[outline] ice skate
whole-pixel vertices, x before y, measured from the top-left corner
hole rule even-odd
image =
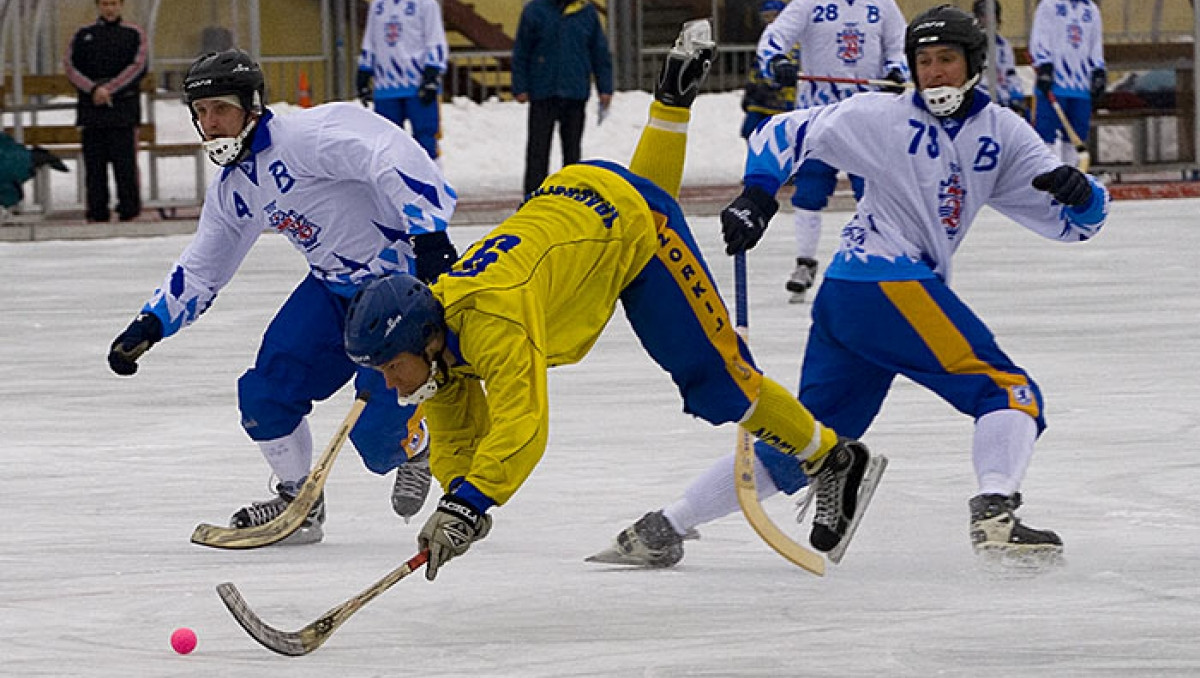
[[[972,498],[969,503],[971,518],[970,536],[975,553],[990,561],[1022,567],[1043,567],[1061,562],[1063,543],[1054,531],[1036,529],[1026,525],[1014,514],[1023,501],[1019,492],[1009,496],[994,494],[983,494]]]
[[[280,515],[295,497],[298,489],[291,491],[285,489],[282,484],[275,485],[276,497],[262,502],[256,502],[239,510],[231,517],[230,526],[240,529],[266,524]],[[323,492],[313,506],[303,524],[293,533],[279,542],[279,544],[298,545],[317,543],[323,540],[323,524],[325,520],[325,505]]]
[[[887,463],[886,457],[871,454],[864,444],[858,441],[843,439],[819,461],[815,468],[805,468],[812,481],[811,493],[815,495],[816,507],[809,541],[816,550],[827,553],[833,562],[840,562],[846,548],[870,502]]]
[[[796,267],[791,274],[785,285],[787,291],[791,293],[788,303],[804,303],[807,291],[812,288],[815,282],[819,263],[815,259],[804,257],[797,257],[796,262]]]
[[[656,84],[655,99],[666,106],[690,108],[712,64],[716,51],[716,44],[712,37],[712,29],[708,18],[685,22],[674,45],[668,53]]]
[[[421,510],[426,500],[431,483],[428,447],[425,447],[421,452],[397,468],[392,493],[392,505],[395,512],[407,522]]]
[[[647,568],[660,568],[671,567],[683,558],[683,537],[677,534],[660,510],[647,514],[619,534],[611,547],[585,559],[588,562],[637,566]]]

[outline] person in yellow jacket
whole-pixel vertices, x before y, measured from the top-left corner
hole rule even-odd
[[[578,362],[590,351],[620,302],[633,329],[653,359],[670,372],[683,397],[685,411],[715,424],[735,421],[778,448],[803,458],[834,504],[811,538],[833,548],[854,516],[858,485],[871,454],[859,442],[839,440],[835,432],[820,425],[783,386],[761,374],[737,333],[677,202],[691,105],[716,51],[707,20],[686,23],[661,73],[649,118],[629,169],[601,160],[572,165],[547,178],[513,215],[475,243],[431,288],[409,275],[390,275],[364,287],[351,303],[346,322],[346,351],[355,362],[380,369],[389,385],[410,403],[421,402],[431,434],[431,470],[447,491],[417,539],[429,553],[426,577],[433,581],[440,567],[490,531],[488,508],[508,502],[539,461],[546,449],[549,419],[547,368]]]

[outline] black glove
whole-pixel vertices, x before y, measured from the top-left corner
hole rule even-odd
[[[359,70],[356,74],[356,95],[365,107],[373,100],[373,92],[371,84],[371,71]]]
[[[30,147],[30,159],[32,167],[35,170],[43,166],[47,166],[56,171],[68,173],[69,169],[65,164],[60,157],[49,151],[39,146]]]
[[[1086,175],[1074,167],[1067,165],[1063,165],[1051,171],[1041,174],[1035,177],[1032,182],[1033,187],[1039,190],[1051,193],[1056,200],[1065,205],[1074,207],[1086,204],[1091,198],[1093,191],[1092,186]]]
[[[764,91],[765,87],[757,83],[747,83],[745,87],[741,103],[741,107],[744,112],[748,112],[752,106],[760,105],[764,102],[766,92]]]
[[[1107,84],[1107,72],[1103,69],[1096,69],[1091,72],[1090,87],[1090,95],[1094,106],[1104,94]]]
[[[778,207],[776,199],[761,188],[754,186],[747,186],[738,197],[722,210],[720,216],[727,255],[733,255],[753,248],[761,238]]]
[[[899,93],[904,91],[905,80],[904,76],[900,70],[893,68],[884,76],[884,79],[896,83],[896,86],[881,86],[881,90],[886,91]]]
[[[438,276],[449,271],[458,257],[458,253],[445,231],[431,233],[412,235],[411,241],[416,259],[416,277],[428,284],[432,284]]]
[[[439,500],[437,509],[427,520],[417,538],[419,548],[429,550],[429,556],[426,568],[426,579],[432,581],[436,578],[439,568],[453,558],[464,554],[474,542],[485,538],[490,531],[492,522],[491,517],[452,494],[446,494]]]
[[[1036,83],[1036,88],[1044,94],[1048,96],[1054,84],[1054,68],[1053,64],[1048,63],[1042,65],[1037,68]]]
[[[423,72],[423,78],[418,95],[419,100],[422,104],[429,105],[438,99],[440,86],[440,72],[437,68],[430,66],[426,66]]]
[[[781,87],[793,87],[797,85],[799,73],[798,65],[783,55],[778,55],[770,61],[770,69],[774,82]]]
[[[141,313],[112,343],[108,357],[108,363],[113,372],[122,376],[131,376],[138,371],[137,359],[148,350],[163,337],[162,323],[153,313]]]

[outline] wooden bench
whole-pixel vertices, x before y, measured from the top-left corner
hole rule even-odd
[[[1092,114],[1088,145],[1092,158],[1092,171],[1109,173],[1119,177],[1124,172],[1175,171],[1195,164],[1186,161],[1185,150],[1182,145],[1184,131],[1177,128],[1186,118],[1180,109],[1099,109]],[[1128,158],[1110,157],[1106,145],[1100,142],[1103,129],[1122,128],[1128,130],[1130,153]],[[1166,149],[1164,145],[1162,123],[1176,124],[1176,143],[1178,156],[1174,158],[1164,158]]]
[[[52,75],[26,75],[18,82],[9,74],[0,85],[0,106],[8,113],[20,114],[24,123],[19,131],[12,125],[3,130],[26,145],[43,146],[62,157],[75,160],[77,193],[81,198],[85,193],[80,129],[73,124],[77,91],[64,74]],[[142,80],[139,87],[142,98],[143,119],[138,130],[138,151],[147,153],[149,158],[148,186],[143,187],[143,208],[157,209],[163,218],[173,217],[177,208],[197,206],[202,202],[208,180],[208,164],[198,141],[165,143],[159,141],[154,119],[154,106],[158,96],[153,75],[149,72]],[[181,157],[192,158],[195,190],[193,199],[161,199],[159,159]],[[36,179],[34,195],[43,212],[48,213],[71,207],[55,203],[50,190],[50,169],[43,168]],[[68,110],[72,123],[46,123],[38,120],[41,113]],[[68,97],[70,102],[51,102],[46,100],[55,97]],[[62,119],[62,113],[52,116]]]

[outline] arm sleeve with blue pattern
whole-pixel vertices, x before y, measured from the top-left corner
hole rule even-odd
[[[756,47],[756,68],[763,78],[769,81],[774,80],[770,65],[773,59],[780,56],[790,57],[793,48],[809,16],[809,8],[812,4],[811,0],[793,0],[777,15],[776,19],[763,30]]]
[[[898,71],[905,76],[906,80],[911,80],[911,74],[908,67],[907,59],[904,49],[904,43],[907,23],[898,6],[893,2],[885,2],[882,9],[883,19],[883,50],[885,63],[882,75],[894,69]]]
[[[195,236],[181,254],[160,286],[141,309],[157,316],[162,323],[164,339],[192,323],[209,308],[220,290],[230,281],[262,231],[261,224],[252,219],[240,219],[228,216],[217,188],[219,181],[215,181],[208,191]]]
[[[1107,190],[1092,177],[1088,177],[1093,193],[1090,201],[1077,207],[1066,207],[1056,201],[1049,195],[1032,187],[1032,181],[1035,176],[1052,170],[1062,164],[1047,148],[1030,126],[1015,114],[1000,117],[1002,142],[1014,150],[1004,155],[1007,164],[1000,169],[999,177],[988,204],[1026,228],[1044,237],[1065,242],[1079,242],[1094,236],[1104,224],[1108,213],[1109,197]]]
[[[441,11],[438,4],[434,0],[424,4],[422,9],[426,52],[422,63],[423,69],[432,67],[441,72],[445,72],[447,62],[448,48]]]

